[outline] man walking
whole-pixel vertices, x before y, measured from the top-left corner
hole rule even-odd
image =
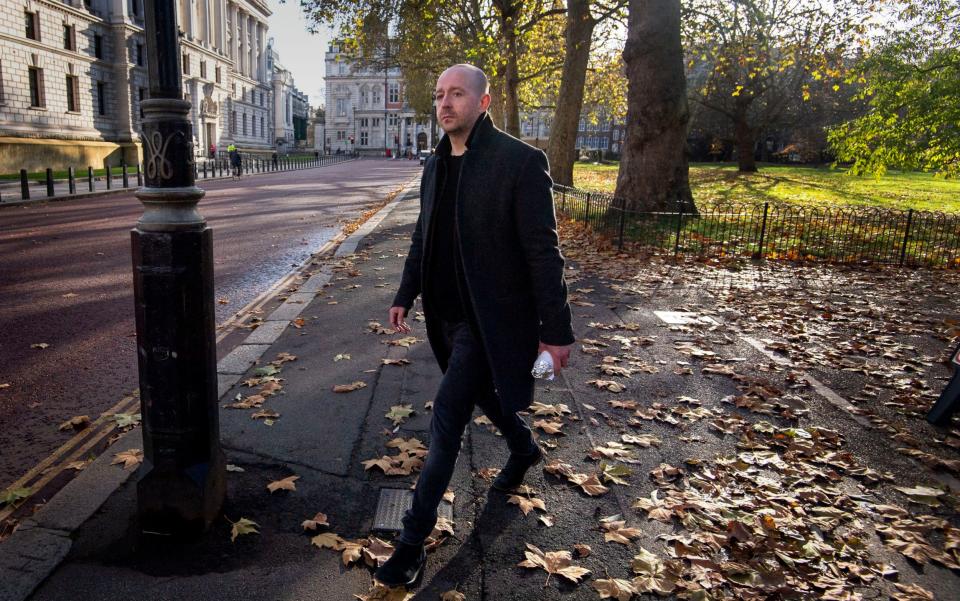
[[[472,65],[455,65],[442,73],[435,88],[437,118],[446,134],[425,165],[421,183],[421,208],[397,295],[389,312],[390,324],[399,332],[410,332],[404,318],[421,292],[429,342],[444,374],[435,397],[431,422],[429,451],[392,557],[376,571],[376,579],[388,586],[413,585],[421,578],[426,559],[423,543],[436,524],[437,509],[452,476],[464,430],[477,404],[503,435],[511,455],[492,485],[499,490],[509,490],[521,484],[526,471],[543,457],[519,411],[531,405],[535,386],[530,370],[540,351],[550,352],[557,374],[567,363],[574,338],[556,226],[548,164],[544,153],[496,129],[486,111],[491,101],[486,74]]]

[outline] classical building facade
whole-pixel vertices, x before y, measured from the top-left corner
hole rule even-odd
[[[415,111],[405,101],[403,77],[398,67],[379,67],[376,60],[369,61],[359,60],[343,51],[335,42],[328,49],[325,60],[325,147],[328,152],[347,152],[356,151],[362,154],[398,156],[434,147],[429,121],[417,122]]]
[[[4,0],[0,5],[0,172],[55,167],[117,164],[123,159],[132,164],[139,158],[140,102],[148,97],[148,83],[143,0]],[[266,65],[267,6],[262,0],[178,0],[178,22],[183,33],[180,40],[185,99],[190,100],[197,154],[208,153],[212,144],[222,151],[231,141],[249,152],[269,152],[272,147],[272,83]]]
[[[271,39],[268,43],[268,67],[270,71],[274,103],[273,107],[274,131],[276,148],[280,153],[292,151],[298,148],[313,147],[307,140],[307,127],[310,110],[308,96],[296,88],[292,72],[282,65]]]

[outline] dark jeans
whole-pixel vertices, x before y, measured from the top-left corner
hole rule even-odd
[[[447,370],[442,379],[434,402],[430,430],[429,451],[415,489],[412,508],[406,512],[399,540],[407,544],[421,544],[431,533],[436,523],[438,506],[450,482],[461,446],[463,433],[476,404],[500,431],[511,453],[528,454],[535,452],[535,443],[530,429],[522,418],[515,413],[505,414],[495,393],[490,369],[481,343],[466,322],[443,322],[444,333],[452,350]]]

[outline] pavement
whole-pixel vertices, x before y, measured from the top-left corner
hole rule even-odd
[[[361,559],[346,565],[339,552],[313,545],[301,523],[322,511],[329,524],[318,529],[351,540],[391,534],[372,532],[380,489],[409,489],[417,474],[390,476],[361,462],[396,452],[386,444],[397,437],[418,439],[428,446],[429,403],[441,377],[413,308],[413,341],[378,332],[397,286],[418,209],[417,190],[409,189],[373,216],[329,255],[317,257],[310,274],[250,336],[218,365],[221,406],[247,399],[263,387],[243,384],[276,367],[281,390],[262,399],[262,410],[221,408],[221,438],[230,468],[224,516],[204,536],[188,544],[139,533],[135,521],[137,473],[110,463],[117,453],[142,447],[139,430],[131,430],[0,545],[0,600],[249,599],[340,600],[367,593],[373,569]],[[745,439],[718,433],[695,415],[702,409],[757,421],[746,405],[731,409],[731,399],[743,392],[743,382],[701,367],[719,361],[700,351],[714,343],[723,363],[759,368],[803,401],[802,406],[759,416],[762,422],[810,427],[818,422],[847,435],[845,452],[906,487],[920,483],[959,490],[950,474],[930,471],[909,457],[892,453],[890,444],[830,398],[829,389],[798,385],[804,374],[779,367],[765,346],[723,332],[724,313],[707,310],[683,324],[670,324],[658,310],[686,312],[705,303],[651,288],[645,291],[614,290],[616,283],[570,264],[569,279],[574,296],[574,328],[579,340],[570,367],[555,381],[538,383],[536,402],[570,411],[561,417],[562,435],[536,429],[550,461],[563,461],[588,474],[599,469],[591,451],[628,433],[649,434],[660,442],[631,454],[629,487],[607,483],[610,491],[595,497],[544,470],[533,470],[527,480],[546,509],[525,514],[507,496],[491,489],[487,469],[500,467],[508,455],[504,443],[480,420],[469,424],[453,483],[453,531],[429,555],[425,578],[413,599],[435,599],[454,588],[470,600],[597,599],[593,585],[601,579],[630,577],[631,560],[642,547],[666,556],[663,539],[679,527],[647,519],[630,504],[656,488],[645,475],[660,468],[654,483],[664,478],[663,464],[695,466],[710,458],[738,452]],[[956,572],[936,564],[917,566],[873,540],[866,546],[899,571],[899,582],[923,585],[941,599],[957,598],[960,582]],[[528,542],[544,551],[573,550],[575,545],[589,544],[593,552],[577,552],[574,562],[592,572],[580,585],[520,566]],[[629,347],[642,370],[634,377],[600,376],[602,345]],[[832,486],[861,501],[907,505],[907,498],[887,488],[869,488],[844,474]],[[639,531],[625,544],[608,542],[597,520],[616,514]],[[630,419],[611,400],[625,404],[630,401],[680,417]],[[864,580],[863,592],[876,596],[894,590],[891,581]],[[259,532],[231,538],[232,524],[244,518],[255,521]],[[268,491],[268,484],[296,475],[295,490]],[[414,412],[397,424],[386,416],[398,405],[408,405]],[[956,525],[956,514],[946,507],[938,515]],[[357,383],[350,392],[334,393],[334,386]],[[607,385],[610,380],[624,384],[622,393]],[[693,349],[677,360],[676,348]]]

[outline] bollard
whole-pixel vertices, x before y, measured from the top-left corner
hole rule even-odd
[[[124,159],[121,163],[122,171],[122,184],[123,188],[128,188],[129,184],[128,171],[126,163]]]
[[[95,192],[95,185],[94,174],[92,166],[88,166],[87,170],[88,188],[89,192]]]
[[[140,162],[138,161],[136,165],[136,173],[137,183],[138,187],[143,187],[143,182],[142,171]]]
[[[111,167],[108,162],[105,164],[106,178],[106,187],[108,190],[112,188],[112,178]]]
[[[217,160],[217,165],[219,173],[219,177],[223,178],[223,161],[224,160],[221,159]]]
[[[207,162],[208,161],[204,160],[203,165],[203,179],[207,179],[208,175],[207,168]]]
[[[68,191],[70,195],[75,195],[76,193],[75,168],[71,166],[72,167],[68,167]]]
[[[21,200],[30,200],[29,185],[27,175],[27,171],[24,169],[20,169],[21,195]]]
[[[53,173],[51,168],[46,168],[45,173],[46,185],[47,197],[54,197],[54,190]]]
[[[591,201],[591,193],[588,192],[586,195],[586,205],[584,215],[584,224],[589,224],[589,217]]]

